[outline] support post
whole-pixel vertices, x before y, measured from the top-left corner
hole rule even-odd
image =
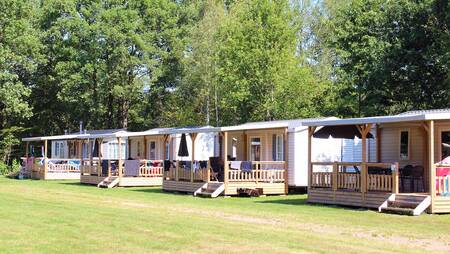
[[[436,182],[435,183],[436,177],[436,173],[434,159],[434,146],[435,142],[434,137],[435,139],[434,132],[434,122],[432,119],[428,124],[428,160],[429,166],[428,164],[429,172],[429,187],[431,198],[430,212],[433,213],[434,206],[434,202],[436,195],[436,186],[435,188]]]
[[[81,172],[84,168],[83,162],[82,149],[82,140],[76,140],[77,144],[77,147],[79,148],[76,149],[78,154],[77,155],[77,156],[80,161],[80,170]]]
[[[289,188],[289,171],[288,173],[289,167],[289,155],[288,136],[288,128],[285,128],[284,135],[283,134],[284,156],[284,176],[285,190],[285,194],[288,194]]]
[[[367,167],[367,135],[370,131],[372,124],[365,124],[367,125],[359,126],[358,130],[360,131],[362,138],[362,149],[361,178],[361,192],[366,194],[367,190],[368,170]],[[363,195],[363,200],[365,200],[365,198]]]
[[[126,141],[127,145],[126,158],[125,158],[126,160],[131,157],[131,139],[128,137]]]
[[[246,131],[244,129],[243,134],[243,149],[244,151],[243,156],[243,160],[246,161],[248,160],[248,153],[249,155],[248,146],[248,139]]]
[[[179,170],[179,162],[177,159],[176,163],[175,174],[175,179],[178,183],[179,179],[179,174],[178,176]]]
[[[148,153],[147,142],[147,138],[145,135],[143,138],[144,149],[143,151],[144,155],[144,159],[147,160],[149,158]]]
[[[44,140],[44,180],[47,179],[48,165],[48,157],[47,159],[48,151],[48,141],[46,140]]]
[[[336,162],[334,162],[333,165],[332,177],[331,181],[332,179],[331,185],[332,183],[332,189],[333,191],[337,191],[338,183],[337,185],[338,173],[338,163]]]
[[[102,176],[102,146],[103,140],[104,139],[100,138],[98,140],[97,138],[98,146],[98,161],[97,176]],[[110,174],[108,171],[108,176],[109,178]],[[108,166],[109,168],[109,165]]]
[[[312,135],[314,134],[316,127],[310,127],[312,126],[308,127],[308,142],[307,155],[308,179],[308,188],[310,188],[312,183],[313,168],[312,167]]]
[[[394,164],[395,168],[395,170],[392,170],[393,184],[393,190],[392,190],[394,194],[398,194],[399,192],[399,164],[398,162]]]
[[[380,124],[377,124],[376,131],[376,154],[377,162],[380,163],[381,163],[381,138],[382,140],[381,133],[381,129],[379,125]]]
[[[94,168],[93,163],[93,147],[95,147],[95,140],[94,138],[93,143],[91,143],[91,139],[88,139],[88,148],[89,154],[88,152],[89,158],[89,166],[92,170]]]
[[[191,166],[191,170],[190,181],[193,182],[194,180],[194,170],[195,152],[195,142],[197,135],[197,133],[192,133],[190,134],[191,138],[191,148],[192,146],[191,152],[192,154],[191,159],[192,157]]]
[[[118,173],[119,179],[121,179],[123,174],[122,157],[122,145],[121,147],[122,138],[120,137],[117,138],[118,144]]]
[[[226,190],[228,183],[229,166],[228,161],[228,132],[224,132],[223,134],[224,144],[224,178],[225,190]]]
[[[31,178],[32,170],[32,169],[29,164],[28,166],[29,150],[29,141],[26,142],[25,154],[25,158],[26,158],[24,163],[26,171],[25,169],[26,175],[31,174],[28,176],[27,177]]]

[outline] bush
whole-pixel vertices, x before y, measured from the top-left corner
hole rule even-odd
[[[12,163],[12,165],[8,165],[5,163],[1,161],[0,162],[0,175],[7,175],[11,173],[20,171],[20,167],[21,167],[20,163],[18,160],[14,160]]]

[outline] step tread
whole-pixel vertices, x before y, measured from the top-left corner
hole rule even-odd
[[[411,208],[413,209],[417,207],[422,202],[412,201],[402,201],[396,200],[394,201],[388,201],[388,207],[392,207],[407,208]]]
[[[393,212],[397,213],[408,214],[412,215],[414,211],[414,209],[408,208],[389,207],[385,207],[381,208],[381,211],[386,212]]]

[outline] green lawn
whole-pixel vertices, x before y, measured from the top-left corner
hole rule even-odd
[[[268,253],[425,253],[450,253],[450,215],[424,215],[415,217],[382,214],[372,211],[306,204],[306,195],[277,196],[256,198],[225,198],[209,199],[195,198],[189,195],[164,193],[158,188],[127,188],[101,189],[91,186],[84,186],[72,181],[47,181],[13,180],[0,177],[0,253]]]

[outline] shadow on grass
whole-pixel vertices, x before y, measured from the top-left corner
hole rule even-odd
[[[58,184],[70,186],[85,187],[90,187],[88,188],[96,187],[96,185],[85,184],[78,182],[58,182]]]
[[[163,188],[158,188],[153,187],[149,188],[143,188],[135,189],[131,189],[131,191],[138,192],[146,193],[159,194],[173,194],[170,192],[166,192],[161,189]]]
[[[279,204],[284,205],[301,206],[318,207],[342,210],[361,212],[370,211],[371,209],[356,207],[339,205],[325,204],[313,203],[309,203],[307,202],[307,198],[305,197],[306,198],[294,199],[282,199],[272,200],[256,201],[256,203],[269,204]]]

